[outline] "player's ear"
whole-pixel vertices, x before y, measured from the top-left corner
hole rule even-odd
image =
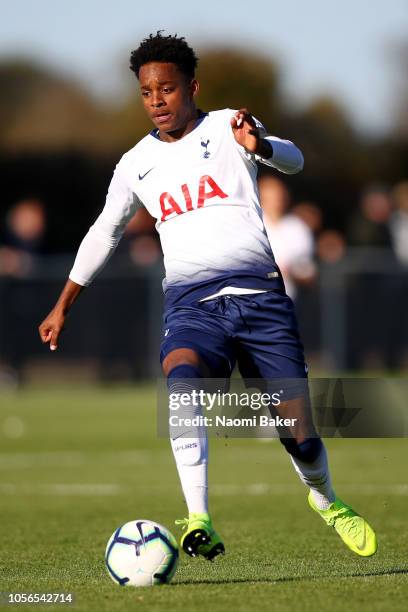
[[[194,97],[198,94],[199,90],[199,84],[197,80],[195,79],[193,79],[190,84],[190,92],[192,97]]]

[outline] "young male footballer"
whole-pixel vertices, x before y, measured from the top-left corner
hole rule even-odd
[[[303,167],[303,155],[292,142],[268,135],[262,124],[245,109],[202,112],[194,103],[200,86],[194,76],[198,58],[183,38],[156,33],[144,40],[131,55],[131,69],[139,80],[144,107],[154,126],[153,130],[124,155],[117,165],[108,192],[105,207],[83,240],[68,280],[55,306],[39,328],[41,339],[55,351],[68,312],[84,287],[88,286],[108,261],[138,206],[144,206],[157,221],[156,227],[160,236],[166,272],[164,283],[165,305],[163,333],[160,358],[170,392],[192,393],[201,377],[229,378],[236,363],[244,378],[298,380],[289,399],[276,408],[279,416],[298,414],[300,424],[289,429],[281,439],[301,479],[309,488],[309,504],[329,526],[333,526],[345,544],[358,555],[369,556],[375,554],[377,546],[375,533],[366,521],[335,495],[331,483],[325,447],[313,428],[307,397],[307,370],[292,303],[287,295],[264,228],[257,186],[257,161],[286,174],[298,173]],[[198,430],[187,432],[188,443],[181,437],[170,440],[189,514],[182,522],[186,528],[180,543],[187,554],[212,559],[224,551],[223,541],[214,529],[208,509],[208,444],[206,434]]]

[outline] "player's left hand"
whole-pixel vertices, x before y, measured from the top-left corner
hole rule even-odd
[[[244,147],[248,152],[257,153],[259,147],[260,139],[259,130],[256,125],[255,121],[253,117],[246,108],[242,108],[234,114],[231,120],[231,125],[236,142]]]
[[[244,147],[249,153],[257,154],[265,158],[270,158],[273,152],[269,141],[261,138],[259,129],[257,126],[253,117],[246,108],[242,108],[234,114],[231,120],[231,125],[236,142]]]

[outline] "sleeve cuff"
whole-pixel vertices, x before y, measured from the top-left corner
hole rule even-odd
[[[88,287],[91,283],[91,281],[90,280],[86,280],[76,275],[75,273],[71,272],[69,275],[69,279],[75,283],[84,287]]]

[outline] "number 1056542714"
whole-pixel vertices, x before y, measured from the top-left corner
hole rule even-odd
[[[70,604],[74,603],[74,593],[50,592],[45,593],[33,592],[0,592],[0,604],[3,605],[36,604]]]

